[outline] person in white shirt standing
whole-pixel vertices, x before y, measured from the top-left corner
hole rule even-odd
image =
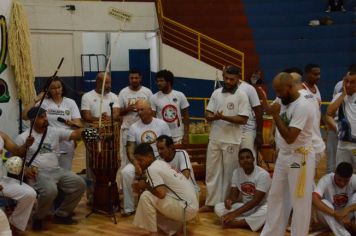
[[[156,73],[156,81],[159,91],[152,96],[150,100],[152,109],[156,114],[157,118],[164,120],[168,125],[171,131],[172,137],[175,144],[183,143],[186,144],[189,142],[189,112],[188,110],[189,104],[186,97],[182,92],[174,90],[173,89],[174,76],[172,72],[167,70],[162,70]]]
[[[127,161],[126,147],[127,135],[129,127],[134,123],[140,119],[137,113],[136,102],[139,100],[149,100],[152,95],[151,90],[141,85],[142,77],[141,73],[136,70],[129,70],[129,86],[122,89],[118,95],[119,113],[122,118],[122,122],[120,134],[120,147],[121,167],[123,167],[127,164],[128,160]]]
[[[318,217],[320,223],[330,228],[336,236],[350,236],[356,233],[355,215],[356,207],[356,175],[353,174],[353,169],[351,164],[346,162],[340,162],[338,165],[334,173],[327,174],[320,179],[313,193],[313,204],[316,208]]]
[[[127,142],[126,147],[127,151],[127,155],[129,162],[121,171],[122,179],[122,185],[124,196],[124,207],[123,211],[122,216],[129,216],[135,213],[135,208],[134,199],[132,185],[135,179],[135,175],[140,176],[142,175],[142,171],[140,167],[136,161],[134,157],[134,153],[135,147],[141,143],[149,143],[152,147],[155,153],[155,156],[158,156],[157,148],[155,143],[158,136],[165,134],[166,135],[171,136],[170,130],[167,124],[162,120],[153,117],[153,113],[149,101],[145,100],[139,100],[136,104],[137,111],[140,119],[130,126],[127,137]]]
[[[315,167],[315,156],[312,143],[313,127],[315,116],[313,112],[314,107],[313,103],[300,94],[292,76],[288,73],[282,72],[277,75],[273,80],[273,87],[283,106],[278,103],[274,103],[266,107],[266,112],[273,117],[275,123],[281,137],[276,138],[276,143],[279,148],[278,157],[275,166],[270,192],[267,201],[267,216],[265,225],[262,231],[261,235],[266,236],[281,236],[285,234],[291,209],[293,209],[291,232],[291,236],[302,236],[308,234],[311,215],[312,194],[312,190]]]
[[[95,122],[93,121],[98,121],[101,115],[103,120],[110,121],[110,117],[113,116],[114,121],[119,121],[119,109],[118,98],[115,94],[111,92],[111,76],[108,72],[105,82],[104,89],[103,103],[102,108],[102,114],[100,114],[100,105],[102,89],[102,85],[104,77],[104,72],[99,72],[96,77],[96,85],[95,89],[85,93],[82,97],[81,103],[81,107],[82,117],[85,122],[90,123]],[[113,103],[113,114],[111,114],[110,103]]]
[[[255,232],[262,227],[266,219],[267,207],[266,200],[269,189],[270,188],[271,180],[269,173],[261,167],[254,165],[254,157],[252,151],[248,149],[240,149],[239,154],[239,163],[240,167],[234,170],[231,182],[231,187],[230,196],[223,202],[215,205],[215,212],[221,220],[223,226],[231,228],[248,228]],[[242,202],[237,201],[242,197]]]
[[[66,88],[62,80],[57,77],[52,80],[48,78],[45,88],[48,88],[48,93],[41,106],[43,109],[47,110],[47,114],[49,125],[54,127],[67,129],[78,128],[82,127],[81,118],[80,112],[78,107],[74,100],[69,98],[65,97],[66,93]],[[65,168],[63,169],[71,170],[75,147],[75,144],[73,140],[68,141],[62,141],[60,144],[59,159],[60,167]],[[27,108],[23,112],[23,118],[27,120],[27,111],[35,105],[39,105],[38,101],[40,101],[42,97],[44,92],[41,92],[35,99],[34,103],[30,103]]]
[[[185,150],[181,149],[176,149],[174,145],[173,139],[167,135],[162,135],[157,138],[156,142],[157,150],[159,154],[159,157],[165,161],[171,166],[175,169],[179,170],[186,178],[190,180],[195,189],[198,194],[200,190],[200,189],[197,183],[196,182],[193,170],[188,153]]]
[[[349,71],[344,80],[344,88],[342,92],[337,94],[333,99],[331,103],[327,109],[327,115],[333,117],[336,115],[338,116],[337,125],[338,123],[338,137],[339,139],[336,156],[336,163],[345,162],[351,163],[355,170],[356,166],[356,101],[356,71]]]
[[[225,69],[224,78],[224,86],[214,91],[206,109],[206,118],[211,124],[211,130],[209,136],[209,142],[207,150],[206,171],[206,181],[207,193],[205,205],[200,210],[200,212],[212,212],[216,204],[224,201],[229,194],[232,174],[238,163],[238,152],[240,147],[242,136],[242,130],[241,125],[246,124],[250,113],[250,107],[247,95],[237,88],[240,75],[240,69],[234,66],[230,66]]]
[[[181,231],[184,223],[194,218],[198,212],[199,206],[193,186],[190,182],[180,171],[173,168],[167,163],[161,160],[157,160],[154,155],[153,148],[148,143],[142,143],[136,147],[134,154],[136,161],[147,177],[146,191],[141,194],[133,224],[150,232],[155,233],[160,229],[168,235],[175,235]]]
[[[321,99],[321,95],[319,89],[318,90],[317,83],[319,82],[321,73],[320,66],[316,64],[307,64],[304,69],[305,75],[305,80],[302,85],[303,85],[304,88],[316,97],[319,103],[320,105],[322,101]]]

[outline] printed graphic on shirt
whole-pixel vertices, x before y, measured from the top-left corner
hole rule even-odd
[[[178,120],[178,113],[177,109],[174,105],[170,104],[169,104],[164,107],[163,106],[162,112],[162,116],[164,121],[169,123],[174,122],[177,118]]]
[[[53,152],[52,151],[52,147],[50,143],[43,143],[39,152],[39,154],[44,154]]]
[[[282,112],[284,113],[280,114],[280,116],[282,120],[286,126],[289,126],[291,119],[290,120],[287,116],[287,113],[286,112]]]
[[[345,207],[348,201],[348,197],[346,193],[342,193],[340,194],[335,194],[333,197],[334,206],[337,207]]]
[[[151,130],[146,130],[148,131],[143,132],[141,136],[141,143],[146,143],[151,144],[156,142],[156,140],[157,136],[155,132]]]
[[[53,115],[62,116],[66,116],[70,115],[70,111],[68,110],[63,111],[63,110],[48,109],[47,112],[48,115]]]
[[[252,182],[245,182],[240,185],[241,189],[242,192],[246,195],[250,196],[254,196],[255,194],[256,188],[254,183]]]
[[[227,109],[229,110],[233,110],[234,108],[234,103],[230,102],[228,103],[227,104]]]

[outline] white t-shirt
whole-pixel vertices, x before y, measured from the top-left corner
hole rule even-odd
[[[313,136],[312,140],[313,142],[313,146],[315,153],[321,153],[325,151],[325,143],[322,138],[321,136],[320,127],[320,123],[321,115],[320,106],[319,102],[315,96],[307,90],[303,89],[298,92],[308,100],[312,100],[310,101],[314,104],[314,108],[313,111],[315,115],[315,117],[313,127]]]
[[[145,171],[149,183],[152,188],[155,188],[163,185],[167,187],[167,195],[179,200],[183,200],[187,202],[190,207],[194,209],[198,209],[199,207],[195,191],[193,186],[189,180],[178,170],[175,169],[168,164],[164,161],[160,160],[156,160],[147,168],[146,173]],[[182,203],[182,207],[186,207],[183,201]]]
[[[47,110],[47,117],[50,125],[54,127],[61,128],[70,129],[70,127],[69,127],[63,123],[58,121],[57,118],[60,117],[66,120],[79,119],[81,118],[80,112],[74,100],[70,99],[71,98],[64,97],[61,103],[62,104],[57,105],[52,99],[45,99],[42,104],[41,107]]]
[[[94,117],[99,117],[101,116],[100,111],[100,104],[101,94],[99,94],[94,90],[93,90],[86,93],[82,96],[81,105],[81,110],[87,110],[91,111],[91,115]],[[113,108],[117,108],[119,107],[118,102],[118,96],[111,92],[109,93],[104,95],[103,97],[102,112],[106,112],[107,114],[111,116],[110,103],[113,102]]]
[[[153,118],[151,123],[149,124],[145,124],[140,120],[139,120],[130,126],[127,137],[127,141],[134,142],[138,145],[138,144],[143,143],[149,143],[152,147],[154,151],[156,156],[157,156],[158,153],[156,145],[155,145],[157,137],[161,135],[166,135],[171,136],[171,133],[169,128],[167,124],[162,120],[155,118]]]
[[[193,170],[188,153],[184,150],[178,149],[176,149],[175,155],[173,159],[169,162],[166,162],[175,169],[179,170],[181,172],[188,169],[190,170],[190,178],[189,178],[194,187],[196,191],[199,191],[199,188],[196,182]]]
[[[342,119],[338,116],[339,114],[339,110],[335,113],[338,117],[338,129],[339,137],[348,134],[354,139],[356,139],[356,93],[355,93],[351,96],[347,95],[345,96],[342,105],[340,106],[341,110],[344,105],[344,113],[345,117],[346,118]],[[345,147],[349,146],[354,147],[354,142],[340,141],[339,144],[341,147]],[[341,96],[342,93],[337,93],[339,94],[336,94],[331,103],[333,103],[337,98]],[[340,125],[340,122],[344,123],[342,124],[344,125]]]
[[[256,190],[266,193],[264,198],[259,205],[262,205],[266,203],[268,192],[270,188],[271,182],[271,178],[268,172],[259,166],[255,166],[253,171],[250,175],[246,175],[246,174],[242,168],[238,168],[234,170],[231,182],[231,187],[237,187],[242,195],[242,203],[246,203],[252,200],[255,196]]]
[[[333,97],[335,97],[335,95],[341,92],[342,92],[343,88],[343,80],[340,81],[336,84],[334,88]]]
[[[343,188],[338,187],[335,183],[334,180],[334,173],[329,173],[321,178],[318,183],[316,188],[314,189],[314,193],[316,193],[323,199],[325,199],[332,203],[334,207],[338,209],[343,208],[348,204],[348,202],[352,200],[352,196],[356,191],[356,175],[353,174],[348,184]]]
[[[317,86],[315,85],[314,84],[314,88],[316,92],[314,92],[311,90],[310,89],[305,83],[306,82],[302,83],[302,84],[304,88],[305,89],[313,95],[317,100],[320,106],[322,101],[320,92]]]
[[[164,94],[161,90],[153,95],[150,100],[151,104],[152,110],[156,112],[158,118],[164,120],[168,125],[171,131],[173,138],[178,137],[182,137],[184,134],[184,125],[182,121],[182,117],[181,110],[188,108],[189,106],[187,99],[183,93],[175,90],[173,90],[168,94]]]
[[[125,108],[132,104],[134,104],[139,100],[149,100],[152,95],[152,94],[151,90],[143,86],[141,86],[141,88],[137,91],[131,90],[129,86],[121,90],[118,96],[118,100],[119,108]],[[123,117],[123,121],[121,127],[122,129],[127,128],[128,128],[134,123],[139,120],[139,118],[137,112],[133,111],[127,114]]]
[[[60,141],[65,140],[69,140],[72,131],[66,129],[60,128],[56,128],[49,126],[47,132],[46,136],[40,150],[31,165],[38,167],[40,171],[41,170],[47,170],[55,169],[59,168],[58,158],[59,154],[59,145]],[[26,160],[29,161],[38,148],[40,142],[43,134],[37,133],[33,128],[32,135],[35,140],[33,144],[28,150],[26,154]],[[16,142],[19,146],[25,143],[26,139],[29,135],[29,129],[28,129],[17,137]]]
[[[207,106],[206,110],[214,113],[222,111],[222,114],[226,116],[235,116],[239,115],[249,117],[251,107],[250,106],[247,95],[243,92],[241,90],[237,89],[234,94],[227,92],[222,94],[222,87],[214,91]],[[242,133],[240,125],[225,121],[221,120],[216,120],[211,122],[211,129],[209,137],[210,140],[214,140],[232,144],[241,144],[241,139]]]
[[[294,101],[286,106],[282,104],[280,99],[278,97],[275,101],[281,103],[280,117],[285,123],[288,127],[294,127],[301,130],[296,140],[291,144],[287,144],[286,142],[280,134],[277,127],[276,131],[276,135],[275,139],[277,148],[281,150],[288,151],[293,151],[298,148],[303,147],[308,147],[313,145],[312,139],[313,135],[313,130],[315,115],[313,100],[304,96],[300,95],[299,98]]]
[[[238,87],[238,89],[241,89],[247,96],[251,107],[249,117],[247,123],[247,124],[242,126],[242,132],[248,132],[255,131],[256,129],[256,119],[255,114],[253,110],[253,108],[258,106],[261,105],[258,95],[255,88],[251,85],[243,81],[242,80]]]

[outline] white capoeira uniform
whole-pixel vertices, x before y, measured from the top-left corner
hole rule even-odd
[[[253,110],[253,108],[254,108],[261,105],[260,100],[257,93],[255,88],[251,85],[243,81],[242,80],[238,87],[241,91],[245,92],[248,98],[251,109],[248,118],[247,124],[242,126],[242,138],[240,146],[241,150],[243,148],[247,148],[251,150],[255,158],[255,162],[253,163],[257,164],[257,158],[255,146],[256,130],[257,126],[255,114]]]
[[[139,120],[130,126],[127,137],[127,141],[131,142],[135,142],[137,145],[141,143],[150,143],[153,149],[156,157],[158,153],[156,145],[156,139],[161,135],[166,135],[171,136],[170,130],[167,124],[162,120],[153,117],[151,124],[145,124],[140,120]],[[135,169],[134,165],[130,162],[123,168],[121,172],[122,178],[122,185],[124,197],[124,213],[130,213],[135,211],[134,199],[132,185],[135,179]]]
[[[189,179],[192,184],[193,185],[195,190],[197,193],[200,192],[200,189],[195,179],[194,173],[190,160],[188,153],[184,150],[180,149],[176,149],[175,155],[173,159],[169,162],[166,162],[175,169],[179,170],[181,172],[188,169],[190,171],[190,175]],[[164,159],[160,157],[162,160]]]
[[[22,231],[25,231],[28,221],[32,211],[33,206],[36,200],[36,193],[34,189],[24,183],[20,184],[18,180],[11,178],[6,176],[6,171],[3,165],[2,157],[0,160],[0,183],[3,187],[2,193],[6,197],[16,200],[17,204],[14,210],[9,218],[9,222],[18,229]],[[0,135],[0,154],[1,156],[4,146],[4,142]],[[4,221],[6,220],[2,219],[2,213],[0,217],[0,233],[3,228],[5,227],[1,227],[5,225]],[[7,215],[3,214],[5,217]]]
[[[281,106],[280,116],[288,127],[293,127],[300,130],[298,137],[292,144],[287,144],[285,140],[280,136],[276,136],[276,143],[279,148],[279,152],[274,171],[270,192],[267,201],[267,216],[265,225],[262,231],[261,235],[266,236],[280,236],[284,235],[288,222],[291,210],[293,207],[293,212],[291,228],[291,236],[303,236],[308,234],[311,213],[312,197],[312,190],[315,167],[315,156],[312,145],[312,133],[315,116],[313,112],[314,106],[312,102],[303,96],[299,96],[299,98],[286,106]],[[304,155],[299,152],[301,148],[308,150],[305,155],[305,171],[304,194],[301,196],[297,196],[297,188],[300,177],[302,173]]]
[[[149,191],[145,191],[141,194],[133,224],[151,232],[157,232],[158,227],[168,235],[173,235],[183,227],[183,223],[192,219],[197,215],[199,207],[194,188],[190,181],[179,171],[169,166],[169,164],[161,160],[155,160],[147,169],[145,172],[148,183],[153,189],[159,186],[164,186],[167,190],[165,198],[161,199],[157,197]]]
[[[356,175],[352,176],[348,184],[343,188],[337,186],[334,181],[334,173],[329,173],[321,178],[316,188],[313,193],[319,195],[323,202],[330,208],[336,210],[341,210],[344,208],[356,203]],[[317,211],[317,214],[319,221],[329,227],[336,236],[351,236],[351,234],[346,230],[344,226],[339,223],[334,217],[320,211]],[[349,215],[350,219],[356,216],[355,211]]]
[[[268,193],[271,183],[271,179],[269,173],[265,170],[259,166],[255,166],[254,171],[250,175],[246,175],[243,169],[239,168],[234,170],[233,175],[231,182],[231,188],[237,188],[242,196],[242,202],[234,203],[231,209],[227,210],[225,207],[224,202],[215,205],[215,212],[219,218],[225,215],[230,212],[232,212],[243,206],[248,202],[252,200],[255,196],[256,190],[266,193],[264,199],[256,206],[252,209],[244,213],[236,218],[236,220],[242,220],[244,219],[253,231],[256,231],[262,227],[265,222],[267,210],[267,206],[266,201]]]
[[[338,119],[337,124],[338,122],[338,136],[339,140],[336,155],[336,166],[341,162],[347,162],[353,165],[354,171],[356,170],[356,92],[352,96],[346,95],[341,105],[336,114]],[[333,99],[332,102],[334,102],[342,93],[338,93]]]
[[[4,210],[0,209],[0,236],[12,236],[12,232],[6,215],[3,211]]]
[[[81,119],[80,111],[74,100],[63,96],[63,100],[60,104],[56,104],[52,99],[45,99],[42,104],[41,107],[47,110],[47,115],[48,121],[50,126],[71,130],[71,128],[64,124],[58,121],[57,118],[60,117],[66,120]],[[72,170],[72,162],[74,154],[75,145],[74,141],[70,140],[71,141],[64,141],[60,142],[60,149],[58,154],[59,158],[59,163],[60,167],[68,170]]]
[[[135,104],[139,100],[145,100],[149,101],[152,94],[151,90],[143,86],[141,86],[139,90],[135,91],[130,89],[130,87],[125,87],[127,88],[122,89],[118,95],[118,100],[119,108],[122,109],[126,108],[130,105]],[[126,147],[128,128],[134,123],[140,119],[136,111],[132,111],[122,117],[122,122],[120,134],[120,149],[121,165],[121,169],[128,163]]]
[[[211,123],[211,130],[209,136],[209,142],[207,150],[206,173],[206,185],[207,189],[206,204],[208,206],[213,206],[218,203],[224,201],[229,194],[233,170],[238,167],[238,155],[242,134],[241,125],[221,120],[216,120]],[[234,93],[222,92],[222,87],[213,92],[206,110],[212,112],[212,113],[221,112],[226,116],[236,116],[238,115],[248,117],[250,111],[250,107],[247,96],[244,92],[236,89]]]
[[[168,125],[171,131],[172,136],[174,143],[181,143],[183,138],[184,132],[184,123],[183,125],[181,110],[188,108],[189,104],[185,95],[179,91],[173,90],[168,94],[164,94],[161,90],[153,95],[150,100],[151,104],[152,110],[156,112],[158,118],[164,120]]]

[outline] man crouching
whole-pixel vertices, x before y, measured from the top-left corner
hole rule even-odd
[[[180,231],[183,227],[183,223],[192,219],[195,217],[198,211],[199,207],[194,188],[187,178],[180,172],[174,169],[167,163],[161,160],[156,160],[152,147],[146,143],[142,143],[136,147],[134,154],[136,161],[144,172],[147,178],[146,189],[140,197],[133,224],[150,232],[155,233],[159,228],[168,235],[172,235]]]

